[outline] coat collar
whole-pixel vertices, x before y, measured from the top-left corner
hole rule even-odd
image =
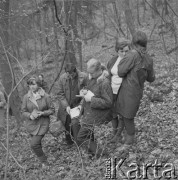
[[[27,95],[30,101],[38,107],[38,105],[37,100],[42,98],[45,94],[45,92],[42,88],[38,88],[40,89],[36,92],[38,92],[38,96],[35,98],[32,91],[29,90]]]

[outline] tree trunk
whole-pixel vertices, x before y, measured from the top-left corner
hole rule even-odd
[[[146,12],[147,8],[146,10],[146,5],[145,0],[142,0],[143,6],[143,23],[145,20]]]
[[[131,1],[127,0],[124,0],[125,12],[124,10],[125,14],[126,23],[132,36],[133,36],[134,32],[135,34],[135,29],[134,20],[131,9],[130,8],[130,3],[129,2]]]
[[[140,11],[139,6],[139,0],[137,0],[136,4],[137,2],[137,21],[139,26],[141,26],[140,19],[140,13],[139,9]]]
[[[12,74],[11,73],[10,67],[2,46],[2,43],[0,46],[1,55],[0,62],[1,72],[2,82],[5,88],[7,94],[9,94],[12,88],[13,83],[15,86],[15,80]],[[21,102],[17,88],[12,94],[11,98],[10,99],[10,106],[12,110],[12,112],[15,117],[17,122],[17,126],[20,126],[20,106]],[[9,33],[8,35],[9,23],[8,18],[4,18],[6,19],[4,21],[2,17],[0,24],[2,31],[0,32],[4,45],[6,48],[7,50],[7,46],[9,39],[8,40]],[[1,2],[1,8],[4,12],[3,17],[8,17],[9,15],[9,13],[10,1],[8,0]]]
[[[169,14],[168,7],[167,0],[164,0],[164,5],[165,15],[168,15]]]
[[[152,0],[152,9],[153,7],[152,12],[152,18],[156,18],[154,17],[158,14],[157,3],[155,0]]]
[[[65,25],[68,30],[68,35],[65,40],[66,41],[66,45],[65,50],[67,51],[66,58],[66,62],[71,62],[69,63],[77,64],[76,57],[75,58],[75,53],[73,41],[74,35],[72,28],[73,12],[72,8],[73,4],[73,1],[64,1],[64,5],[65,17]]]

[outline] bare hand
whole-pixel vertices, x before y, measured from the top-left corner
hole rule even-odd
[[[106,78],[110,75],[109,74],[107,70],[104,70],[101,75],[101,76],[98,77],[97,82],[101,82]]]
[[[42,116],[44,113],[45,112],[39,111],[38,112],[38,117]]]
[[[31,120],[35,120],[35,118],[31,113],[30,118]]]

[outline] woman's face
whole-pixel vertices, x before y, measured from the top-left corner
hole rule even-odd
[[[128,52],[129,51],[129,47],[127,46],[126,45],[123,49],[119,49],[118,52],[119,57],[123,58]]]
[[[29,86],[30,90],[33,92],[37,90],[38,88],[38,86],[36,82],[34,80]]]

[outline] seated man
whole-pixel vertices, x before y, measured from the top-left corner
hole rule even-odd
[[[92,155],[96,155],[98,157],[102,154],[102,149],[97,150],[97,145],[95,141],[94,142],[93,134],[94,126],[108,121],[112,118],[111,113],[111,112],[113,97],[112,89],[108,78],[104,78],[101,82],[96,80],[102,75],[102,71],[101,64],[98,60],[94,59],[90,59],[87,64],[87,72],[89,73],[89,77],[87,85],[87,91],[86,95],[83,95],[84,99],[83,108],[84,106],[84,112],[83,116],[81,120],[81,127],[78,134],[77,139],[78,144],[79,146],[83,144],[83,143],[87,144],[88,150]]]

